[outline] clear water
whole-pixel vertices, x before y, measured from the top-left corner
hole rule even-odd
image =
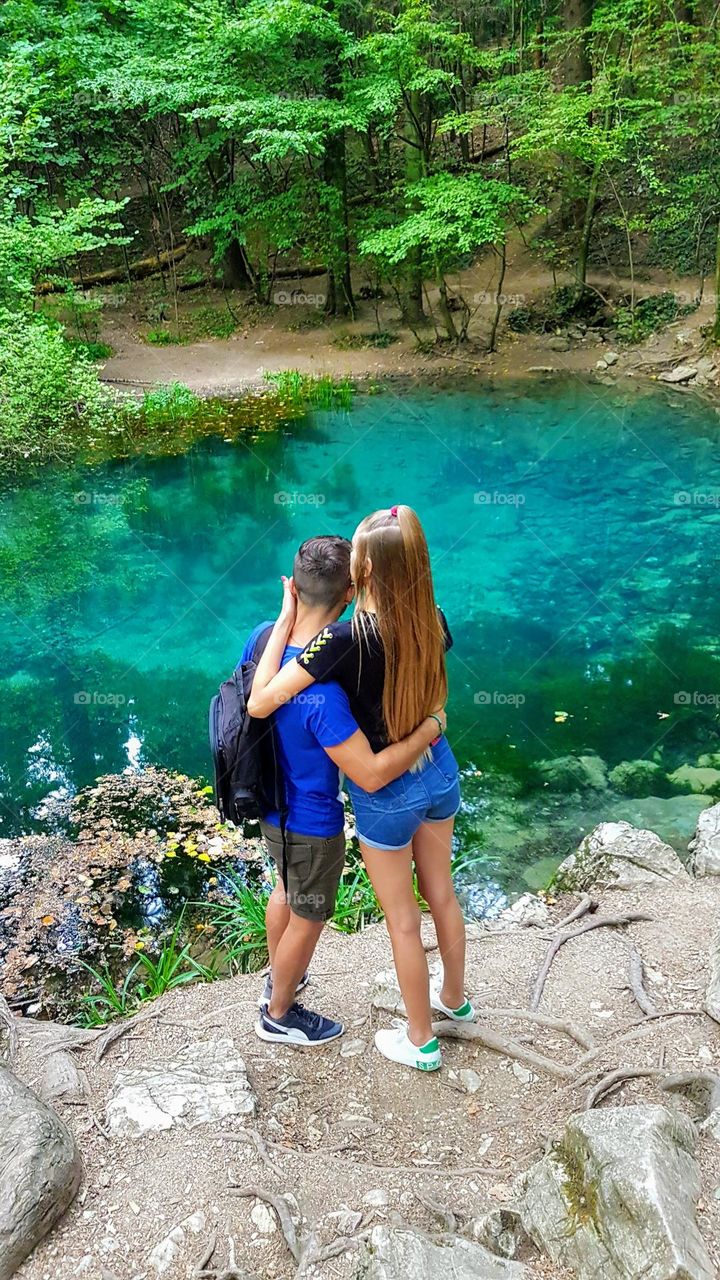
[[[643,816],[649,806],[611,792],[550,793],[536,772],[537,760],[596,751],[610,768],[620,760],[656,756],[667,769],[718,747],[720,593],[717,589],[720,512],[720,421],[715,411],[685,397],[620,391],[573,382],[528,387],[454,383],[359,397],[350,413],[319,414],[276,433],[207,442],[187,456],[44,474],[0,498],[0,702],[1,836],[42,826],[45,796],[86,785],[100,774],[152,762],[208,777],[206,714],[209,697],[237,659],[248,629],[274,612],[280,572],[289,570],[294,549],[305,536],[328,531],[350,534],[360,516],[377,507],[404,500],[419,510],[431,544],[438,596],[452,627],[450,737],[465,773],[466,807],[460,825],[460,849],[479,858],[464,876],[478,911],[505,889],[542,882],[557,859],[597,817]],[[695,800],[655,802],[655,818],[678,843],[688,837]]]

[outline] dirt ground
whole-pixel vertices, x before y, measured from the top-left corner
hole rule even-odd
[[[198,1233],[188,1232],[181,1259],[164,1274],[170,1280],[192,1275],[213,1236],[217,1245],[212,1265],[220,1274],[232,1259],[252,1276],[280,1280],[297,1273],[282,1236],[254,1198],[237,1198],[227,1191],[231,1182],[294,1196],[302,1234],[317,1223],[320,1240],[380,1222],[407,1222],[437,1232],[442,1226],[429,1200],[453,1210],[459,1231],[470,1231],[473,1218],[510,1200],[513,1180],[545,1151],[570,1113],[585,1108],[589,1088],[605,1072],[621,1066],[665,1066],[671,1070],[692,1070],[720,1062],[720,1027],[700,1011],[708,978],[709,953],[720,910],[720,880],[597,895],[602,914],[643,909],[654,919],[622,929],[599,928],[565,944],[552,965],[540,1010],[579,1023],[602,1050],[573,1080],[559,1080],[473,1042],[443,1039],[444,1067],[428,1076],[389,1064],[371,1048],[374,1029],[391,1023],[391,1015],[370,1007],[374,976],[391,965],[390,941],[382,924],[351,938],[326,930],[316,954],[304,1003],[345,1021],[346,1037],[320,1050],[305,1051],[262,1044],[253,1033],[260,979],[255,975],[175,991],[156,1005],[159,1017],[129,1031],[96,1066],[90,1049],[79,1056],[90,1081],[90,1097],[79,1105],[55,1104],[77,1137],[85,1163],[85,1185],[67,1216],[18,1272],[19,1280],[153,1280],[148,1255],[169,1231],[192,1215]],[[191,1042],[229,1036],[243,1056],[259,1105],[252,1122],[266,1147],[263,1157],[240,1119],[133,1140],[109,1138],[103,1122],[105,1100],[118,1069],[165,1061]],[[480,1009],[525,1009],[553,928],[469,926],[468,986]],[[703,1186],[697,1217],[711,1256],[720,1269],[720,1142],[707,1133],[697,1139]],[[562,1064],[576,1064],[584,1051],[565,1032],[483,1013],[480,1024]],[[623,1043],[621,1034],[644,1020],[627,986],[629,941],[642,953],[646,990],[659,1011],[683,1009],[682,1015],[650,1019],[636,1038]],[[628,1082],[598,1105],[605,1106],[648,1100],[681,1107],[696,1118],[692,1105],[660,1093],[652,1079]],[[351,1250],[304,1273],[328,1279],[353,1276],[356,1255]],[[24,1047],[16,1065],[17,1074],[32,1086],[41,1067],[37,1049]],[[528,1258],[530,1274],[538,1280],[566,1280],[566,1273],[536,1255]],[[481,1088],[466,1094],[456,1073],[465,1067],[479,1073]],[[578,900],[569,897],[551,906],[553,921],[559,921]],[[368,1052],[343,1057],[343,1046],[359,1038]],[[430,921],[425,926],[428,947],[434,942]]]
[[[359,302],[357,319],[324,323],[314,300],[323,296],[324,277],[279,282],[273,297],[283,299],[265,319],[245,310],[242,295],[230,295],[229,302],[247,321],[227,340],[214,339],[158,348],[148,345],[141,336],[150,325],[141,322],[136,302],[104,310],[102,337],[116,353],[107,361],[102,376],[107,382],[130,389],[177,381],[205,394],[227,395],[264,384],[264,372],[297,369],[303,372],[354,378],[413,377],[454,370],[490,378],[540,377],[555,373],[596,376],[596,361],[617,344],[607,344],[594,332],[572,343],[569,350],[558,351],[554,334],[515,334],[501,323],[497,353],[486,354],[487,339],[493,315],[498,258],[492,256],[449,278],[451,290],[464,296],[473,314],[469,342],[455,351],[444,345],[429,353],[418,352],[416,337],[399,323],[397,303],[390,296],[378,304],[377,319],[374,302]],[[622,375],[655,377],[659,369],[700,354],[704,347],[700,331],[712,318],[713,302],[708,292],[697,311],[639,345],[619,350],[619,360],[607,377]],[[508,269],[503,284],[505,315],[515,306],[523,305],[551,286],[552,278],[518,237],[508,247]],[[670,289],[688,304],[695,300],[699,282],[647,268],[635,285],[638,298]],[[343,337],[372,333],[378,326],[394,333],[397,339],[385,349],[337,347],[336,342]],[[587,283],[601,293],[609,289],[630,291],[630,282],[610,273],[591,272]],[[182,294],[180,306],[187,314],[202,301],[222,307],[221,295],[215,290],[203,299],[194,293]],[[572,282],[559,274],[557,284]],[[432,327],[422,337],[434,338]]]

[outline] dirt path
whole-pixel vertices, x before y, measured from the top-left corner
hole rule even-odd
[[[139,335],[144,327],[124,307],[105,313],[103,336],[116,353],[105,365],[103,379],[121,386],[136,387],[179,381],[204,394],[230,394],[263,384],[265,372],[291,369],[354,379],[395,376],[426,376],[449,370],[472,372],[488,377],[520,377],[540,367],[578,375],[594,373],[597,361],[608,348],[595,333],[571,344],[569,350],[560,350],[554,335],[515,334],[503,328],[496,354],[486,354],[487,338],[495,304],[496,261],[494,257],[448,279],[453,290],[464,295],[475,315],[470,330],[471,342],[456,352],[442,348],[430,353],[418,353],[415,335],[399,325],[396,302],[388,298],[379,304],[377,317],[372,302],[360,302],[356,321],[319,322],[313,327],[302,327],[318,315],[316,299],[323,297],[324,277],[287,282],[274,295],[281,300],[269,317],[241,328],[227,340],[209,340],[159,348],[148,345]],[[712,318],[712,302],[707,296],[700,308],[687,319],[621,354],[616,373],[633,373],[642,368],[644,356],[649,352],[657,366],[701,349],[700,329]],[[553,281],[518,237],[513,244],[503,289],[507,310],[525,303],[550,287]],[[690,303],[696,297],[697,281],[650,270],[636,285],[637,297],[670,289]],[[346,346],[348,341],[373,332],[379,326],[397,338],[385,348]],[[592,273],[588,282],[601,293],[610,288],[630,291],[630,282],[607,273]],[[197,295],[185,294],[181,305],[186,311],[197,305]],[[239,296],[232,305],[243,310]],[[677,332],[686,336],[678,343]]]
[[[383,925],[350,938],[326,931],[314,961],[306,1003],[343,1018],[348,1028],[344,1040],[315,1052],[264,1046],[253,1034],[259,979],[252,975],[211,985],[180,988],[156,1006],[161,1016],[118,1041],[98,1066],[83,1052],[91,1094],[81,1105],[56,1104],[78,1138],[85,1162],[85,1187],[69,1214],[18,1273],[18,1280],[155,1280],[150,1253],[175,1227],[191,1218],[199,1229],[186,1228],[179,1256],[163,1274],[166,1280],[184,1280],[213,1235],[218,1245],[217,1265],[234,1250],[239,1270],[274,1280],[296,1275],[281,1233],[256,1201],[228,1195],[228,1181],[290,1194],[303,1230],[318,1222],[322,1240],[375,1222],[407,1222],[436,1233],[441,1227],[427,1199],[450,1207],[461,1231],[471,1232],[475,1217],[509,1200],[514,1179],[542,1154],[570,1113],[586,1106],[587,1090],[468,1042],[445,1040],[443,1071],[426,1077],[386,1063],[371,1047],[375,1026],[391,1024],[391,1014],[370,1007],[375,975],[391,966],[389,939]],[[658,1009],[699,1007],[708,980],[708,957],[720,909],[720,882],[710,880],[598,895],[603,913],[649,910],[654,919],[623,930],[600,929],[567,943],[552,966],[541,1009],[579,1024],[603,1047],[594,1067],[655,1066],[662,1059],[669,1070],[694,1070],[720,1060],[720,1028],[705,1015],[648,1022],[641,1038],[620,1045],[618,1035],[638,1023],[640,1013],[627,988],[629,940],[643,953],[647,988]],[[186,1046],[217,1038],[230,1039],[244,1059],[259,1108],[251,1124],[262,1138],[258,1147],[239,1118],[137,1138],[108,1137],[104,1108],[118,1070],[170,1062]],[[471,925],[469,947],[469,987],[481,1006],[525,1008],[547,944],[548,928],[516,927],[502,932]],[[698,1222],[714,1261],[720,1267],[720,1143],[707,1132],[697,1142],[703,1181]],[[484,1018],[485,1025],[566,1066],[583,1052],[566,1033],[527,1023]],[[603,1105],[668,1100],[647,1079],[628,1082]],[[38,1051],[25,1050],[16,1067],[21,1078],[36,1085],[43,1066]],[[561,1269],[533,1256],[529,1271],[536,1280],[567,1280]],[[353,1275],[353,1254],[313,1273],[324,1280]],[[476,1092],[467,1093],[460,1070],[476,1072]],[[551,914],[558,921],[574,903],[575,899],[556,903]],[[352,1041],[359,1042],[360,1052],[345,1056]]]

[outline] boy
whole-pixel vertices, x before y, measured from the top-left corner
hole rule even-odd
[[[271,968],[261,1000],[256,1032],[263,1040],[306,1046],[325,1043],[343,1034],[343,1024],[306,1009],[294,999],[307,982],[307,968],[326,919],[332,918],[337,890],[345,861],[344,811],[340,793],[340,769],[366,791],[376,791],[406,771],[437,735],[437,721],[431,717],[403,741],[374,754],[351,713],[347,696],[339,685],[329,681],[281,706],[271,717],[286,794],[287,893],[282,882],[283,847],[279,813],[265,813],[261,825],[268,849],[278,865],[279,878],[267,904],[266,921]],[[335,536],[321,536],[304,541],[295,556],[291,588],[298,604],[295,621],[282,664],[295,658],[322,629],[339,618],[352,598],[349,540]],[[251,659],[259,637],[272,623],[257,626],[247,642],[240,662]]]

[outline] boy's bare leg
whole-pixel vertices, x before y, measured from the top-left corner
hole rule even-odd
[[[290,911],[289,921],[277,944],[272,962],[273,989],[268,1011],[272,1018],[282,1018],[295,1001],[297,986],[309,964],[325,922],[310,920],[299,916]]]
[[[291,914],[283,884],[279,879],[267,901],[265,917],[267,934],[267,944],[271,968],[275,965],[275,956],[279,942],[290,920]]]

